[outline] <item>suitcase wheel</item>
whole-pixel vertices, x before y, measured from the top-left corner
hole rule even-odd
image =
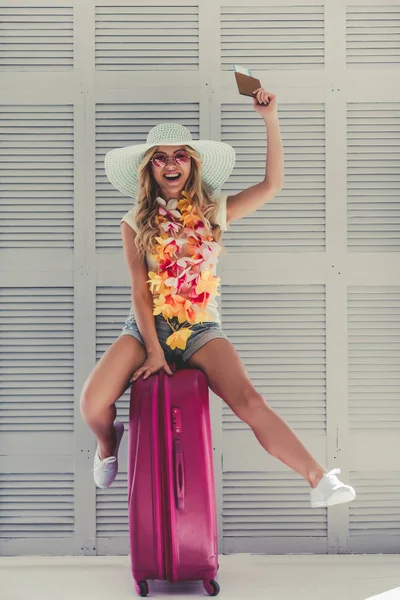
[[[218,595],[220,591],[220,587],[216,580],[204,580],[203,583],[204,588],[207,593],[211,596],[216,596]]]
[[[143,580],[138,583],[135,580],[135,585],[137,593],[142,597],[146,597],[147,596],[149,592],[149,588],[148,583],[146,580]]]

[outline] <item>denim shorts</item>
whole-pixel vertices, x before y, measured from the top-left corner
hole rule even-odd
[[[161,314],[154,317],[158,338],[166,356],[167,362],[175,362],[182,365],[182,361],[187,361],[192,355],[209,341],[216,338],[229,339],[223,332],[219,323],[215,322],[205,322],[201,324],[196,324],[191,327],[193,334],[188,338],[185,350],[177,348],[173,350],[166,344],[166,340],[173,332],[170,326],[166,320]],[[132,308],[124,324],[120,335],[130,335],[138,339],[145,346],[143,339],[139,331],[135,317],[132,310]],[[181,328],[191,326],[188,322],[179,323],[178,318],[174,317],[169,320],[175,331]]]

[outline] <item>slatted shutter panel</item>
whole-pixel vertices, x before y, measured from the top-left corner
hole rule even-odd
[[[106,490],[96,489],[96,539],[97,555],[119,554],[128,555],[130,551],[129,544],[128,505],[128,494],[127,483],[128,477],[126,465],[122,464],[115,481],[109,489]],[[121,455],[126,455],[128,430],[124,435],[124,447],[119,455],[119,462],[125,462]]]
[[[400,495],[399,472],[397,468],[398,454],[396,449],[400,426],[400,376],[399,372],[400,358],[400,286],[350,286],[348,292],[349,396],[349,424],[352,446],[367,454],[356,458],[358,469],[352,472],[352,481],[359,493],[355,503],[350,506],[350,548],[356,552],[399,552],[400,514]],[[372,452],[376,459],[371,463],[369,456]]]
[[[73,247],[73,177],[74,143],[73,139],[74,113],[73,106],[61,104],[19,104],[1,106],[4,131],[2,138],[2,158],[1,171],[2,190],[0,202],[1,217],[4,228],[0,243],[0,248],[35,248],[60,249]]]
[[[2,357],[0,408],[1,453],[0,460],[0,537],[5,549],[9,540],[20,543],[20,549],[48,552],[54,544],[54,538],[58,538],[60,550],[67,553],[72,551],[74,530],[74,475],[73,442],[74,420],[73,370],[74,306],[73,288],[42,287],[1,288],[2,301],[0,349]]]
[[[259,471],[227,472],[223,476],[223,531],[225,553],[242,552],[272,553],[307,552],[321,552],[327,546],[327,519],[326,508],[314,509],[310,508],[308,484],[294,473]]]
[[[199,4],[183,4],[179,5],[147,4],[142,5],[104,6],[96,6],[96,70],[125,70],[197,70],[199,66]]]
[[[326,362],[325,339],[325,297],[324,286],[288,285],[226,286],[222,290],[222,314],[224,330],[237,350],[256,389],[277,412],[302,436],[322,444],[326,435]],[[326,510],[310,508],[308,486],[295,474],[288,471],[282,463],[270,470],[261,467],[262,462],[253,453],[258,442],[249,439],[249,426],[237,418],[228,406],[223,406],[223,444],[225,449],[223,464],[224,497],[223,514],[224,540],[226,551],[283,552],[307,547],[311,551],[319,551],[326,546],[327,528]],[[247,463],[247,472],[242,472],[242,463]]]
[[[348,321],[349,341],[349,424],[352,429],[399,430],[400,426],[400,313],[400,286],[383,287],[379,286],[357,287],[350,286],[349,291]]]
[[[252,214],[230,225],[229,230],[224,237],[224,243],[231,253],[266,252],[312,252],[323,251],[325,247],[325,122],[324,105],[304,103],[300,105],[280,105],[280,126],[285,152],[285,186],[279,195]],[[233,145],[236,151],[236,162],[234,170],[224,189],[228,195],[263,180],[265,174],[266,134],[259,115],[247,104],[226,104],[222,105],[221,136],[222,141]]]
[[[7,71],[69,71],[73,69],[74,57],[73,51],[74,39],[73,6],[16,6],[11,4],[7,7],[4,2],[0,9],[0,20],[2,24],[2,42],[0,46],[3,50],[0,70]]]
[[[364,102],[362,103],[349,103],[347,111],[348,167],[347,187],[348,193],[348,243],[350,252],[391,252],[400,250],[400,189],[399,166],[400,136],[399,132],[400,120],[400,103],[376,103]]]
[[[2,377],[3,383],[1,425],[3,432],[50,432],[73,431],[73,337],[74,333],[73,318],[73,290],[69,288],[62,289],[48,288],[34,288],[24,289],[3,289],[2,296],[3,303],[1,344],[3,355],[3,361],[7,363],[7,372]]]
[[[305,69],[322,69],[324,65],[324,4],[307,6],[289,5],[275,6],[225,6],[221,5],[221,69],[232,71],[232,63],[247,65],[251,64],[254,69],[262,70]]]
[[[393,554],[399,552],[400,518],[400,470],[374,471],[352,472],[351,477],[352,484],[357,488],[358,495],[355,501],[349,506],[349,543],[350,551],[356,553],[376,553],[381,552]]]
[[[400,8],[398,4],[381,5],[377,2],[373,5],[346,5],[346,46],[347,68],[397,68],[400,63],[400,47],[398,30],[400,26]]]
[[[399,327],[400,305],[399,298],[400,286],[398,259],[400,226],[399,197],[399,141],[400,105],[390,83],[384,93],[375,98],[364,93],[347,95],[347,248],[350,266],[347,291],[348,392],[348,445],[350,480],[357,490],[357,498],[349,507],[348,517],[349,529],[348,549],[352,552],[398,552],[400,523],[398,457],[400,450],[398,431],[400,426]],[[398,30],[400,10],[398,4],[375,3],[370,5],[346,5],[346,67],[361,81],[361,72],[365,72],[365,83],[379,73],[383,73],[387,82],[391,81],[393,69],[398,70],[400,51]]]
[[[96,111],[96,215],[96,247],[99,252],[121,251],[121,237],[120,220],[125,213],[133,207],[134,199],[130,199],[111,185],[106,176],[104,168],[104,157],[107,152],[114,148],[138,144],[146,142],[147,134],[150,129],[160,123],[167,121],[177,122],[189,128],[192,134],[193,139],[199,139],[199,103],[156,103],[114,104],[97,104]]]
[[[26,542],[33,541],[36,548],[41,548],[45,551],[53,546],[55,538],[62,541],[67,541],[73,537],[75,528],[74,509],[74,474],[71,467],[69,473],[59,473],[59,467],[55,465],[50,470],[36,460],[25,461],[24,465],[20,465],[21,471],[14,467],[12,473],[0,473],[0,505],[1,509],[0,528],[1,537]],[[60,548],[66,551],[71,545],[62,544]]]

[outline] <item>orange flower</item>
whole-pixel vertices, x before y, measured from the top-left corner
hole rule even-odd
[[[193,331],[188,328],[181,328],[168,337],[166,343],[173,351],[177,348],[184,350],[186,347],[187,341]]]
[[[180,311],[177,314],[179,322],[182,323],[185,321],[192,323],[194,322],[196,316],[194,310],[193,310],[191,301],[177,294],[172,297]]]
[[[169,257],[174,255],[178,248],[182,248],[186,240],[180,239],[176,239],[172,237],[165,233],[162,237],[156,237],[156,240],[160,243],[156,245],[155,252],[158,256],[160,261],[165,261]]]
[[[182,323],[186,321],[193,324],[194,323],[196,318],[196,314],[194,310],[191,306],[191,304],[190,300],[186,300],[184,305],[181,309],[178,314],[178,319],[180,323]]]
[[[192,255],[196,253],[197,249],[197,247],[199,243],[198,239],[191,235],[187,237],[187,251],[189,255]]]
[[[164,247],[165,247],[163,236],[161,237],[156,237],[156,239],[159,243],[154,247],[155,249],[155,255],[156,257],[162,259],[160,260],[165,260],[166,258],[164,251]]]
[[[191,211],[186,211],[186,214],[184,214],[180,217],[180,221],[182,221],[184,226],[187,227],[193,227],[199,223],[199,218],[195,211],[195,207],[191,207]]]
[[[174,310],[170,302],[169,303],[164,294],[160,294],[159,298],[155,299],[154,302],[155,310],[154,308],[153,315],[156,315],[162,314],[166,318],[172,318],[174,315]]]

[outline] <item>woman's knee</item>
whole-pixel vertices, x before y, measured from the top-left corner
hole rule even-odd
[[[93,385],[89,382],[90,376],[86,381],[82,389],[80,399],[80,411],[83,418],[87,420],[96,416],[101,410],[99,405],[104,403],[99,403],[99,398]]]
[[[107,395],[103,386],[102,390],[89,376],[82,389],[80,399],[80,411],[83,418],[87,421],[95,419],[106,409],[113,404],[118,398],[111,395]]]
[[[230,398],[223,398],[224,400],[230,407],[237,417],[251,426],[257,418],[260,410],[264,410],[267,406],[263,397],[258,393],[250,382],[244,382],[243,385],[238,388]]]
[[[146,357],[146,353],[141,343],[135,338],[126,335],[117,339],[107,350],[100,359],[86,380],[82,389],[80,399],[80,408],[82,416],[86,421],[95,418],[110,406],[116,402],[129,386],[132,373],[143,363]]]

